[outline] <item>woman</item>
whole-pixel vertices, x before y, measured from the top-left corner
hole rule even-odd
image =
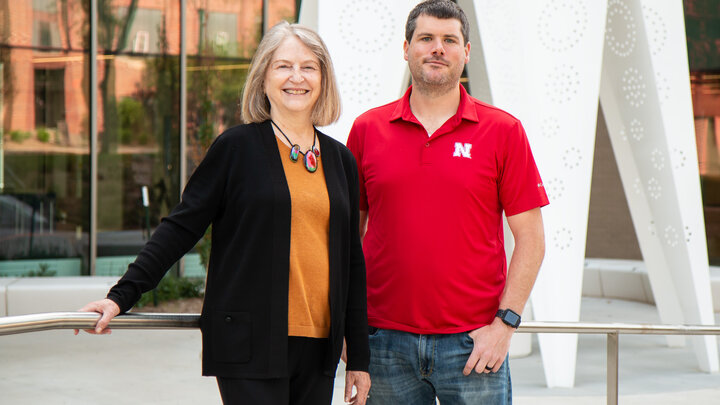
[[[242,117],[247,124],[231,128],[217,138],[188,182],[179,205],[163,221],[121,280],[110,290],[106,299],[87,304],[82,310],[102,313],[93,333],[107,333],[108,322],[117,314],[127,312],[143,293],[155,287],[170,266],[195,245],[208,226],[212,224],[212,248],[200,326],[203,337],[203,375],[216,377],[225,404],[330,404],[335,373],[345,337],[347,344],[346,400],[364,405],[369,387],[365,271],[358,229],[358,190],[357,169],[351,153],[343,145],[314,129],[338,120],[340,101],[329,54],[321,38],[307,27],[283,22],[272,28],[262,39],[251,65],[242,97]],[[353,385],[358,395],[350,398]]]

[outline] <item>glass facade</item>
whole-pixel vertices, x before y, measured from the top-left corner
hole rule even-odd
[[[181,23],[181,0],[96,0],[98,21],[97,26],[97,80],[91,84],[90,15],[91,0],[0,0],[0,215],[0,276],[75,275],[122,275],[158,223],[178,203],[184,173],[192,173],[211,141],[224,129],[239,122],[237,107],[248,66],[264,28],[284,19],[296,20],[298,1],[292,0],[249,1],[185,0],[185,24]],[[197,252],[186,255],[185,274],[200,275],[203,271]],[[187,64],[181,84],[181,32],[185,31]],[[97,214],[91,216],[91,184],[96,184]],[[97,124],[97,148],[91,148],[91,119]],[[186,120],[181,117],[182,84],[187,95]],[[97,170],[91,170],[91,153],[97,157]],[[185,132],[187,147],[181,146],[181,133]],[[91,235],[97,241],[94,252],[90,247]],[[91,103],[90,91],[97,95],[97,103]]]
[[[708,246],[709,259],[712,265],[720,265],[720,0],[684,0],[688,53],[698,155]]]
[[[98,115],[97,252],[96,275],[121,275],[146,241],[161,217],[167,215],[179,200],[180,82],[179,72],[180,16],[180,0],[148,2],[98,2],[98,45],[101,55],[98,59]],[[147,208],[143,203],[143,187],[147,196]]]
[[[0,4],[0,129],[2,136],[0,156],[0,275],[72,275],[89,273],[89,179],[89,127],[87,35],[88,20],[87,15],[88,0],[48,0],[14,1],[2,0]]]
[[[123,273],[159,222],[179,200],[180,190],[214,138],[223,130],[239,122],[238,107],[240,92],[262,31],[282,19],[296,21],[300,0],[0,0],[0,276],[47,275],[117,275]],[[695,121],[710,259],[712,264],[720,264],[720,0],[684,0]],[[202,275],[199,253],[207,250],[207,241],[203,241],[186,257],[184,274]],[[91,28],[90,3],[97,4],[98,25]],[[97,31],[97,54],[90,51],[91,33]],[[97,146],[91,148],[92,128],[97,128]],[[97,79],[91,79],[91,63],[97,70]],[[91,169],[96,157],[97,170]]]

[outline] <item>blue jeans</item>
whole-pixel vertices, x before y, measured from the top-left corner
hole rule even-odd
[[[395,405],[399,404],[422,405],[434,405],[437,397],[442,405],[487,404],[512,404],[512,399],[510,374],[507,357],[498,372],[479,374],[473,371],[469,376],[464,376],[462,372],[473,348],[473,339],[466,333],[461,333],[442,335],[423,335],[371,327],[369,340],[371,359],[369,370],[372,382],[368,405]]]

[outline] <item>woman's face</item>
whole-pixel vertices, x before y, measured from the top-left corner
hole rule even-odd
[[[313,108],[319,97],[321,89],[321,68],[318,58],[296,36],[290,36],[285,39],[274,53],[265,75],[264,89],[271,105],[271,114],[280,115],[304,113],[309,117]]]

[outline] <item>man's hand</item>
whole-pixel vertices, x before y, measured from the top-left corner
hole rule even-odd
[[[96,323],[95,329],[85,329],[86,332],[92,334],[110,334],[111,330],[107,328],[108,325],[111,320],[120,313],[120,309],[116,303],[109,299],[105,299],[97,301],[89,303],[80,309],[79,311],[86,312],[96,312],[102,315]],[[76,335],[80,332],[76,328],[73,333]]]
[[[361,371],[356,371],[346,370],[345,392],[344,399],[346,403],[356,405],[365,405],[371,384],[369,373]],[[354,385],[356,389],[356,395],[352,397],[352,389]]]
[[[496,317],[491,324],[482,327],[469,332],[469,336],[474,340],[474,348],[463,370],[463,374],[467,376],[474,370],[478,373],[484,373],[497,372],[500,368],[506,357],[509,349],[511,338],[516,329],[505,324],[500,319]]]
[[[506,218],[515,240],[515,246],[508,268],[506,285],[499,303],[499,308],[510,308],[518,311],[524,308],[538,273],[544,254],[544,233],[540,208],[535,208]],[[474,347],[463,371],[463,375],[469,375],[474,370],[478,373],[497,372],[506,358],[509,349],[511,337],[515,329],[507,325],[496,316],[491,324],[474,330],[469,333],[474,342]]]

